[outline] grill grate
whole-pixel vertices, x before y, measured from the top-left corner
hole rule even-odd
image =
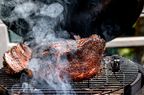
[[[111,57],[107,57],[106,56],[105,61],[102,62],[102,64],[104,68],[102,71],[102,75],[98,76],[96,76],[93,78],[89,80],[85,80],[81,82],[72,82],[71,84],[76,94],[82,95],[95,94],[100,94],[113,93],[117,93],[119,95],[123,94],[123,88],[127,85],[133,82],[136,78],[138,74],[138,69],[137,65],[132,62],[131,61],[124,58],[119,59],[121,60],[120,71],[113,74],[113,72],[109,69],[111,68],[109,62],[109,58]],[[14,85],[13,90],[17,90],[21,89],[19,85],[16,85],[15,84],[21,83],[19,78],[15,78],[11,77],[6,74],[5,73],[3,69],[1,69],[0,72],[0,84],[7,88],[10,91],[13,85]],[[54,94],[57,93],[53,90],[49,89],[44,89],[44,88],[40,90],[42,91],[46,94]],[[71,94],[75,93],[74,92],[70,90],[69,91],[65,91]],[[60,94],[63,94],[63,91],[56,91]]]

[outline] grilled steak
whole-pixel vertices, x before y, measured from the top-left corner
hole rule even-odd
[[[13,47],[8,51],[5,53],[3,59],[4,59],[3,66],[4,64],[4,68],[7,73],[12,75],[20,72],[26,68],[28,64],[29,59],[30,61],[31,55],[32,53],[30,48],[26,45],[19,43],[21,44],[17,44],[19,45]]]
[[[60,76],[63,76],[63,74],[68,74],[74,82],[75,81],[80,81],[84,79],[88,79],[98,74],[99,74],[101,67],[100,63],[101,61],[105,46],[105,41],[96,35],[92,35],[92,36],[88,38],[84,38],[74,41],[75,40],[58,41],[53,43],[47,48],[50,48],[46,50],[40,55],[43,56],[47,56],[53,54],[54,54],[54,56],[61,58],[61,56],[66,56],[68,61],[68,66],[64,67],[65,68],[60,71]],[[11,72],[16,73],[20,72],[21,71],[26,67],[31,56],[31,52],[29,48],[25,45],[21,44],[18,44],[18,45],[14,47],[10,50],[4,54],[4,60],[5,58],[4,64],[6,64],[5,67],[7,71],[7,72],[11,74]],[[64,65],[59,63],[59,61],[57,61],[59,64],[54,65],[59,69]],[[51,51],[52,50],[54,51]],[[39,57],[39,54],[38,55]]]
[[[89,38],[87,38],[81,39],[77,41],[78,44],[77,48],[78,48],[76,52],[74,54],[72,53],[67,54],[68,59],[69,63],[69,67],[64,69],[64,71],[62,72],[68,73],[72,79],[72,80],[77,81],[81,81],[85,79],[88,79],[94,76],[99,74],[101,69],[101,63],[100,65],[103,55],[103,54],[105,47],[105,42],[104,40],[99,38],[98,36],[94,35]]]

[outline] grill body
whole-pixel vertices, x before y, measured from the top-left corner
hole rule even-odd
[[[69,90],[65,91],[65,93],[71,94],[82,95],[91,95],[95,94],[102,95],[110,95],[110,93],[113,93],[115,95],[135,95],[136,92],[141,88],[142,78],[142,74],[140,73],[138,73],[138,69],[137,65],[129,60],[124,59],[126,58],[121,58],[121,60],[120,71],[118,72],[113,73],[110,66],[109,62],[109,58],[111,58],[112,57],[108,57],[102,62],[103,68],[101,75],[97,76],[94,77],[88,80],[85,80],[81,82],[73,82],[69,83],[72,85],[73,90]],[[13,77],[6,74],[3,69],[0,69],[0,84],[7,88],[10,94],[12,90],[13,91],[17,92],[22,91],[21,85],[23,81],[21,81],[19,77]],[[59,90],[56,91],[52,89],[47,88],[43,88],[39,87],[36,89],[40,89],[45,95],[55,95],[56,93],[61,95],[65,94],[64,93],[63,91]],[[39,93],[38,95],[42,94],[43,93]]]

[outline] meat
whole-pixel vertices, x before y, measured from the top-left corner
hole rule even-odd
[[[19,45],[13,47],[8,51],[5,53],[3,58],[4,60],[3,64],[4,66],[5,71],[9,74],[13,75],[20,72],[26,68],[28,64],[29,59],[30,60],[32,52],[30,48],[26,45],[19,43],[21,44],[17,44]]]
[[[47,56],[52,54],[58,58],[60,58],[65,55],[68,61],[68,65],[63,68],[65,69],[62,69],[60,68],[64,65],[62,64],[60,64],[59,60],[55,61],[59,64],[54,65],[57,66],[55,67],[62,70],[60,70],[60,76],[64,76],[62,75],[65,74],[69,75],[72,80],[75,81],[81,81],[85,79],[88,79],[96,75],[98,75],[101,69],[101,61],[105,47],[105,41],[96,35],[92,35],[92,36],[88,38],[84,38],[76,40],[77,41],[71,40],[67,40],[54,42],[49,46],[47,50],[43,51],[44,52],[40,55],[43,56]],[[14,47],[10,50],[4,54],[4,59],[5,59],[4,63],[7,64],[4,66],[8,69],[7,70],[8,73],[12,71],[15,73],[17,73],[21,71],[26,68],[27,65],[29,60],[30,60],[32,52],[31,51],[26,45],[22,44],[18,44],[18,45]],[[38,55],[39,57],[39,52]]]
[[[69,67],[65,68],[63,72],[68,73],[74,82],[75,81],[83,81],[81,80],[92,78],[94,76],[99,74],[101,69],[101,64],[100,64],[103,57],[103,53],[105,48],[105,41],[99,37],[95,35],[93,35],[89,38],[86,38],[78,40],[77,43],[78,43],[77,46],[78,49],[77,50],[74,54],[69,53],[67,56],[69,61]]]

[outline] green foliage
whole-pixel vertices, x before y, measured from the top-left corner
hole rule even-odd
[[[118,54],[122,56],[127,58],[132,59],[134,58],[134,49],[132,48],[121,48],[119,49],[118,50]]]
[[[135,54],[134,51],[134,49],[132,48],[110,48],[106,50],[106,54],[111,55],[115,55],[116,54],[124,57],[129,59],[133,59]]]

